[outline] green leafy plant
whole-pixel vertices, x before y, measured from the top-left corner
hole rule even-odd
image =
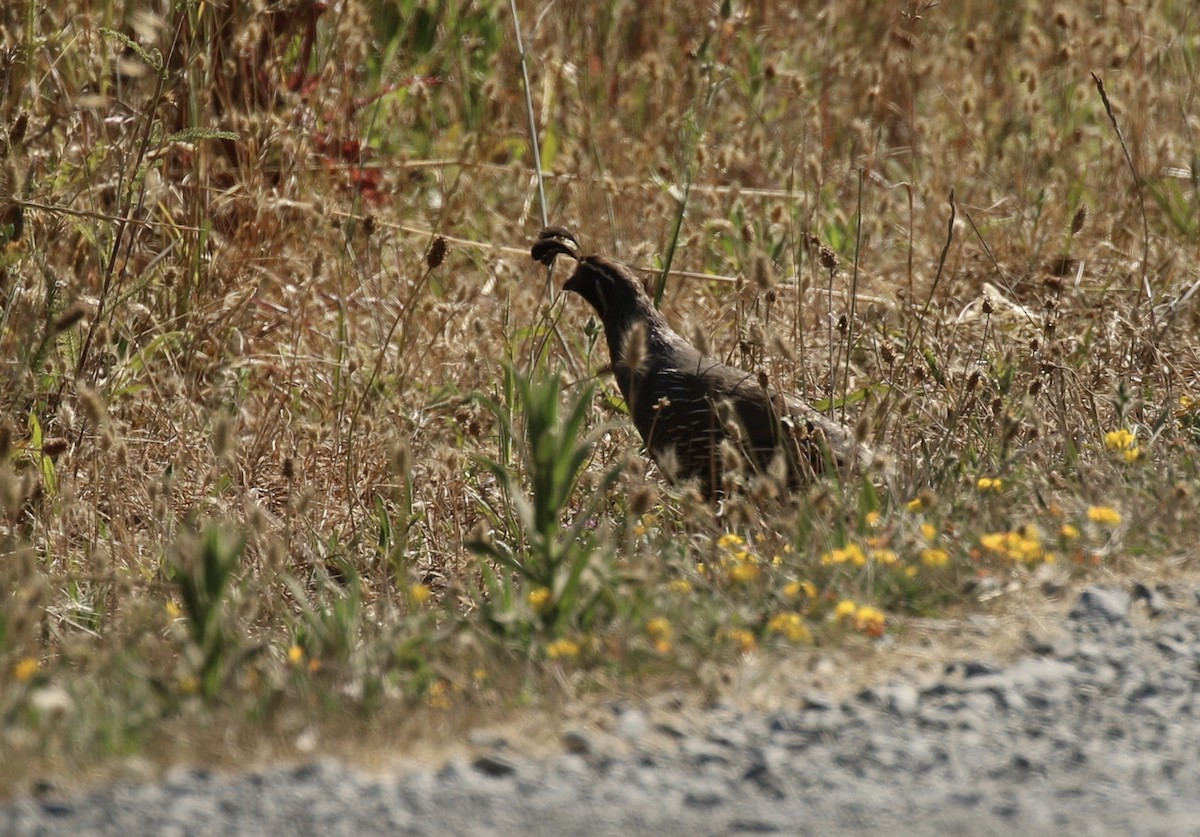
[[[210,524],[200,537],[185,535],[178,540],[167,571],[179,594],[187,628],[184,641],[184,661],[198,691],[209,701],[218,696],[224,684],[246,658],[256,650],[241,643],[231,623],[230,603],[233,575],[240,563],[246,543],[244,536],[233,537],[226,528]]]
[[[505,403],[481,396],[478,400],[497,418],[501,451],[515,449],[518,464],[511,466],[503,455],[499,460],[481,457],[479,461],[496,478],[512,511],[509,517],[517,526],[509,541],[490,536],[473,539],[471,549],[515,574],[534,594],[537,623],[551,633],[589,624],[599,612],[605,599],[602,568],[604,551],[591,531],[595,511],[619,475],[619,465],[606,470],[588,500],[575,507],[572,522],[564,522],[577,486],[589,462],[598,430],[584,436],[585,420],[594,392],[592,385],[563,405],[560,379],[557,375],[528,375],[507,364],[505,371],[505,388],[510,397]],[[484,562],[481,567],[488,594],[484,609],[493,625],[509,630],[517,621],[522,603],[514,583]],[[495,526],[503,517],[493,509],[489,516]]]

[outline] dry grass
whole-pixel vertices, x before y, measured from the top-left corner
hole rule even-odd
[[[135,752],[166,761],[255,749],[278,755],[309,728],[372,737],[418,712],[409,729],[443,729],[488,707],[700,681],[757,648],[771,654],[905,633],[906,619],[993,606],[1049,563],[1067,577],[1194,561],[1198,360],[1195,76],[1200,30],[1194,3],[882,4],[860,0],[819,9],[752,1],[725,18],[718,4],[520,6],[551,222],[576,228],[593,248],[643,267],[670,320],[718,354],[827,405],[893,457],[886,480],[829,479],[790,503],[758,484],[715,514],[647,468],[603,365],[608,361],[583,303],[560,297],[526,251],[541,222],[511,16],[504,2],[441,7],[398,1],[274,8],[96,3],[62,18],[27,1],[0,10],[0,375],[0,736],[21,776],[0,769],[0,788],[19,789],[39,770],[67,772]],[[557,447],[539,458],[523,440],[540,419]]]

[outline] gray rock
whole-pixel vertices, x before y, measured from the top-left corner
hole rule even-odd
[[[1131,606],[1131,598],[1126,592],[1114,587],[1096,585],[1083,589],[1070,613],[1070,619],[1087,621],[1096,620],[1111,622],[1120,622],[1126,620]]]

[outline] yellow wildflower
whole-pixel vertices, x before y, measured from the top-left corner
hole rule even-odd
[[[1004,552],[1005,548],[1005,533],[995,532],[997,533],[988,533],[981,536],[980,541],[981,545],[990,550],[997,552]]]
[[[18,661],[14,667],[14,677],[19,682],[26,682],[30,680],[38,670],[40,665],[37,659],[30,657],[25,657]]]
[[[685,594],[689,593],[692,589],[692,585],[687,579],[672,579],[667,586],[670,591],[674,593]]]
[[[980,537],[980,543],[984,548],[1015,561],[1030,563],[1048,560],[1041,546],[1040,534],[1035,526],[1025,525],[1017,530],[1001,533],[988,533]]]
[[[757,643],[753,634],[748,630],[740,628],[733,628],[725,631],[725,637],[737,645],[742,653],[749,653],[755,650]]]
[[[760,568],[754,563],[738,561],[729,569],[729,577],[734,583],[745,584],[755,581],[760,575]]]
[[[728,550],[732,550],[743,545],[745,542],[741,537],[733,533],[726,533],[719,538],[717,542],[718,547]]]
[[[432,708],[442,710],[449,709],[452,704],[450,699],[449,690],[445,681],[439,680],[431,684],[426,695],[426,702]]]
[[[878,524],[881,518],[880,512],[876,511],[870,511],[865,517],[866,525],[871,528],[875,528]]]
[[[638,537],[644,537],[657,523],[657,516],[651,513],[643,514],[634,527],[634,534]]]
[[[530,605],[536,611],[540,612],[547,608],[550,603],[551,597],[551,589],[544,587],[538,587],[531,590],[528,594],[527,598]]]
[[[419,606],[428,601],[431,596],[431,588],[427,585],[418,583],[412,585],[409,589],[409,595],[411,600],[414,605]]]
[[[857,604],[851,600],[841,600],[835,608],[834,615],[837,620],[842,620],[853,617],[856,613],[858,609]]]
[[[645,628],[646,632],[653,642],[656,652],[664,654],[671,650],[672,629],[669,621],[664,617],[655,617],[648,621]]]
[[[793,612],[779,612],[769,620],[768,627],[769,632],[781,634],[791,641],[796,642],[806,642],[811,640],[811,635],[800,614]]]
[[[823,565],[850,563],[857,567],[863,566],[866,562],[866,556],[862,548],[857,544],[852,543],[843,548],[833,550],[823,555],[821,561]]]
[[[1108,449],[1113,450],[1124,450],[1133,447],[1135,444],[1136,438],[1132,432],[1126,429],[1112,431],[1105,433],[1105,444]]]
[[[856,629],[873,637],[877,637],[883,634],[886,623],[886,615],[881,611],[871,606],[863,606],[857,609],[854,617]]]
[[[1080,532],[1078,528],[1071,524],[1063,524],[1060,528],[1060,536],[1065,540],[1074,540],[1080,538]]]
[[[810,581],[792,581],[786,584],[783,589],[784,595],[789,598],[798,598],[801,594],[811,599],[816,597],[817,591],[814,584]]]
[[[303,661],[304,655],[303,649],[299,644],[294,644],[289,647],[287,654],[288,660],[292,665],[297,665]]]
[[[1135,435],[1127,429],[1114,430],[1105,434],[1105,444],[1108,449],[1120,453],[1126,462],[1132,463],[1141,457],[1141,451],[1137,444]]]
[[[1089,520],[1100,525],[1107,526],[1117,526],[1121,521],[1121,516],[1119,512],[1113,508],[1108,506],[1091,506],[1087,511],[1087,516]]]
[[[182,613],[181,609],[175,601],[170,600],[165,603],[165,611],[169,619],[177,619],[181,617]]]
[[[977,489],[982,492],[990,492],[999,493],[1003,491],[1003,481],[1001,478],[985,477],[980,477],[977,481]]]
[[[920,561],[927,566],[934,567],[940,567],[949,564],[949,555],[945,550],[937,548],[927,548],[920,552]]]
[[[897,555],[893,550],[887,549],[876,549],[871,552],[872,559],[879,564],[886,566],[894,566],[899,563],[899,559]]]
[[[645,629],[648,635],[655,639],[670,638],[672,634],[672,629],[669,620],[664,617],[654,617],[647,621]]]
[[[919,512],[925,507],[921,497],[916,497],[909,501],[906,507],[908,511],[914,513]]]
[[[548,643],[546,647],[546,654],[550,659],[571,658],[578,656],[580,649],[578,643],[566,638],[561,638]]]

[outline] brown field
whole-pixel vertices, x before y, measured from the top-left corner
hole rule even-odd
[[[85,777],[181,760],[240,765],[264,758],[436,749],[467,725],[617,692],[731,690],[779,662],[813,659],[902,660],[932,621],[1003,608],[1040,586],[1133,575],[1151,580],[1195,569],[1200,320],[1198,312],[1200,8],[1187,2],[723,3],[516,3],[543,172],[536,170],[513,15],[507,2],[41,3],[16,0],[0,9],[0,745],[0,796],[26,790],[39,775]],[[756,480],[715,511],[647,463],[609,375],[607,349],[585,302],[558,290],[571,267],[534,265],[527,248],[545,221],[575,229],[586,247],[638,267],[679,332],[833,413],[890,460],[869,476],[831,475],[792,498]]]

